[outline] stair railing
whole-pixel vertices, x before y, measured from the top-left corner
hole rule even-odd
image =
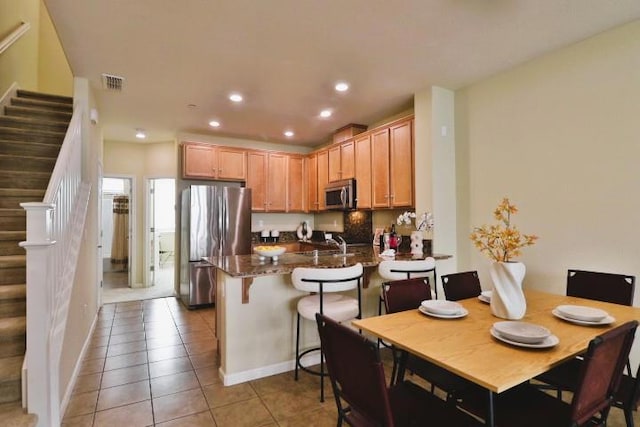
[[[27,348],[25,360],[26,372],[26,406],[29,412],[38,415],[38,426],[59,426],[61,421],[59,384],[60,362],[70,300],[86,216],[91,185],[82,182],[82,131],[85,112],[82,107],[76,106],[59,154],[43,202],[20,203],[26,211],[27,229],[26,241],[19,244],[26,249],[27,327]]]
[[[13,31],[3,39],[0,43],[0,54],[6,50],[30,29],[30,24],[26,22],[23,22]]]

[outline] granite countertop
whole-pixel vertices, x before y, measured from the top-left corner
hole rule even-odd
[[[311,251],[285,253],[279,256],[275,263],[270,258],[262,259],[256,254],[250,255],[239,255],[216,257],[207,257],[203,259],[233,277],[254,277],[266,275],[273,275],[290,274],[295,267],[308,267],[331,268],[351,266],[361,262],[364,267],[375,267],[384,259],[379,256],[379,248],[375,246],[356,246],[348,248],[348,256],[343,256],[339,250],[321,250],[318,257],[314,258]],[[429,256],[414,256],[409,253],[396,254],[395,260],[408,260],[423,259]],[[435,254],[431,255],[437,260],[451,258],[451,255]]]

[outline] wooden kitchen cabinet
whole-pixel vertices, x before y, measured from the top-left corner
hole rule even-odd
[[[247,155],[247,172],[246,187],[252,189],[252,211],[257,212],[285,212],[287,207],[287,185],[283,185],[287,179],[287,155],[279,153],[275,153],[259,151],[250,151]]]
[[[326,211],[325,188],[329,181],[328,172],[329,159],[327,150],[317,152],[317,177],[318,199],[318,211]]]
[[[304,212],[306,207],[304,185],[305,179],[304,158],[301,156],[289,155],[287,161],[287,179],[288,183],[287,188],[287,212]]]
[[[244,181],[246,178],[246,150],[204,144],[190,143],[183,143],[183,178],[231,180]]]
[[[372,179],[372,208],[408,207],[413,205],[413,120],[405,120],[371,133]]]
[[[354,178],[355,174],[354,170],[355,154],[355,145],[353,140],[352,140],[333,146],[328,149],[328,176],[329,182],[332,182],[340,180]]]
[[[317,173],[318,169],[317,153],[312,153],[305,158],[306,168],[306,173],[307,203],[306,210],[310,212],[315,212],[319,210],[319,200],[318,177]]]
[[[366,136],[354,139],[354,149],[356,162],[355,163],[355,174],[357,194],[357,207],[360,209],[368,209],[372,208],[372,179],[371,156],[371,135],[366,135]]]

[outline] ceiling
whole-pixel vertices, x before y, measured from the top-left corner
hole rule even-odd
[[[639,0],[325,0],[105,0],[99,1],[45,0],[75,76],[88,78],[96,96],[105,140],[134,141],[136,127],[146,130],[148,142],[173,140],[177,133],[198,133],[313,146],[323,142],[337,129],[349,123],[370,124],[411,107],[414,93],[433,85],[457,89],[528,60],[619,25],[640,18]],[[102,72],[125,78],[122,92],[104,91],[101,80]],[[334,91],[336,81],[348,81],[351,89],[344,94]],[[245,101],[236,105],[227,96],[235,91],[242,93]],[[321,109],[332,108],[333,115],[325,120],[318,116]],[[213,118],[222,124],[216,130],[207,125]],[[296,136],[287,139],[282,132],[289,128]]]

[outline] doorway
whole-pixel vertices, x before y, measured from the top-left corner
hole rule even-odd
[[[102,219],[101,229],[102,237],[102,244],[103,290],[120,289],[131,287],[131,206],[132,191],[133,185],[132,178],[104,177],[102,181],[102,197],[101,201]]]
[[[147,207],[147,234],[146,238],[148,251],[146,258],[148,261],[146,267],[147,276],[146,281],[148,285],[156,288],[154,293],[164,293],[168,295],[174,295],[175,285],[174,271],[175,267],[175,178],[152,178],[147,181],[148,196]]]

